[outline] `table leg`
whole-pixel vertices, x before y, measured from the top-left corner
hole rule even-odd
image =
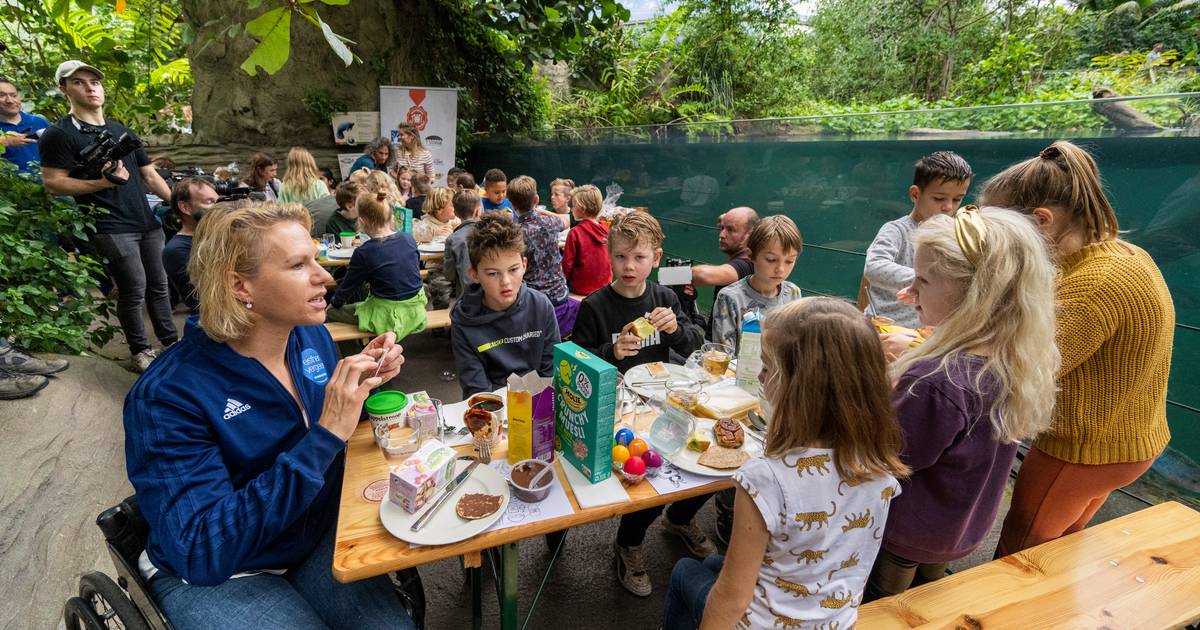
[[[472,624],[473,630],[481,630],[483,621],[482,604],[482,574],[481,567],[477,566],[467,569],[468,574],[471,586],[472,600],[473,623]]]
[[[519,543],[514,542],[501,545],[501,572],[499,585],[501,597],[501,629],[506,630],[515,630],[518,626],[518,577]]]

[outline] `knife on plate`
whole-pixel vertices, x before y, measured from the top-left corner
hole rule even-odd
[[[446,502],[452,494],[471,474],[480,463],[480,459],[474,459],[464,471],[458,474],[442,492],[435,501],[414,523],[409,529],[413,532],[420,531],[424,526],[432,517]]]

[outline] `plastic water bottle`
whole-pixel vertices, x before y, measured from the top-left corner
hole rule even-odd
[[[761,343],[762,331],[761,327],[762,315],[757,309],[746,313],[743,318],[740,334],[739,348],[737,360],[736,379],[737,385],[752,394],[757,394],[759,386],[758,377],[761,367]]]

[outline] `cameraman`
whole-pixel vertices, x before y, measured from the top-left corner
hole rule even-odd
[[[171,198],[172,208],[180,223],[180,229],[168,242],[163,252],[163,264],[172,288],[193,313],[197,311],[198,301],[188,275],[187,268],[192,246],[192,238],[195,230],[204,213],[210,209],[219,199],[218,193],[211,182],[198,177],[186,177],[173,184]]]
[[[70,114],[47,129],[39,143],[45,189],[52,194],[73,196],[79,205],[91,205],[101,210],[95,217],[95,235],[88,235],[114,277],[118,292],[118,316],[132,355],[135,371],[143,372],[156,356],[146,335],[141,312],[144,303],[148,307],[155,333],[164,348],[177,340],[177,332],[172,318],[167,278],[162,262],[164,235],[146,200],[147,189],[163,199],[169,199],[170,189],[153,167],[145,151],[140,147],[107,167],[104,174],[97,178],[85,175],[80,159],[81,151],[93,144],[104,130],[116,139],[126,134],[140,144],[135,134],[120,123],[105,119],[103,113],[105,95],[101,71],[80,61],[68,61],[59,65],[55,76],[60,90],[70,102]]]
[[[22,111],[20,95],[15,85],[5,77],[0,76],[0,158],[6,159],[16,164],[18,172],[28,173],[30,162],[36,163],[39,158],[36,137],[49,125],[44,117]]]

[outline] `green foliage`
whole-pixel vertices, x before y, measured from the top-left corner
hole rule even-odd
[[[39,179],[24,175],[17,175],[14,164],[0,159],[0,309],[0,336],[14,336],[21,345],[35,351],[78,353],[89,347],[102,347],[115,333],[116,327],[105,322],[113,312],[112,304],[107,299],[95,297],[97,282],[94,275],[102,269],[97,262],[85,256],[73,257],[47,238],[65,233],[81,240],[93,225],[89,215],[79,208],[47,194]]]
[[[490,0],[470,3],[473,16],[478,23],[495,33],[509,45],[501,47],[507,58],[521,60],[528,68],[540,61],[569,59],[582,50],[586,36],[606,30],[617,22],[629,19],[630,12],[616,0]]]
[[[334,113],[349,111],[349,105],[345,100],[324,87],[315,87],[307,90],[302,100],[305,110],[311,114],[315,125],[327,125],[332,121]]]
[[[239,67],[247,74],[254,75],[259,67],[272,76],[285,65],[290,56],[292,15],[299,16],[320,30],[327,43],[345,66],[350,66],[357,58],[346,45],[354,42],[336,33],[325,23],[312,5],[315,0],[283,0],[278,7],[267,10],[245,24],[245,32],[258,39],[259,43]],[[347,5],[350,0],[319,0],[323,5]],[[258,9],[262,4],[262,0],[247,0],[248,9]],[[230,27],[226,35],[236,36],[240,30]]]
[[[124,122],[143,134],[165,131],[183,123],[182,109],[188,102],[191,86],[190,66],[183,54],[186,32],[182,25],[178,2],[173,0],[128,0],[126,10],[121,14],[106,4],[57,0],[27,0],[21,3],[0,3],[0,32],[10,49],[0,59],[0,73],[15,80],[29,108],[52,119],[65,115],[68,108],[53,79],[57,64],[68,59],[81,59],[105,73],[106,115]]]
[[[1197,40],[1200,30],[1200,3],[1195,0],[1130,0],[1124,2],[1102,3],[1093,11],[1085,13],[1072,33],[1081,43],[1081,63],[1093,57],[1117,53],[1151,49],[1155,44],[1162,43],[1165,49],[1174,49],[1184,53],[1196,51],[1200,45]]]

